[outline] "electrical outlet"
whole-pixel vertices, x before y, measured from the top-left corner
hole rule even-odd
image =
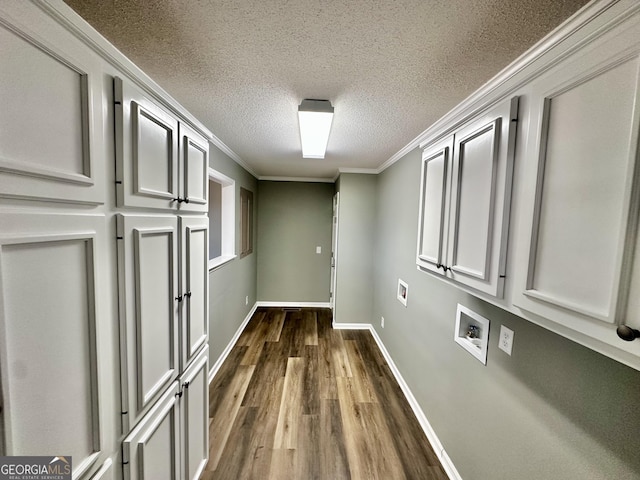
[[[245,305],[248,305],[249,298],[247,295],[245,298]]]
[[[381,327],[384,328],[385,324],[385,320],[383,316],[381,318]]]
[[[508,356],[512,354],[513,343],[514,337],[514,332],[508,328],[501,324],[499,342],[499,348],[508,354]]]

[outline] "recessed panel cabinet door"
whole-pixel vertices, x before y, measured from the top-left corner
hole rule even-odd
[[[502,297],[505,271],[515,140],[515,123],[517,119],[518,98],[503,103],[456,133],[452,167],[451,200],[446,264],[449,276],[459,282],[493,296]]]
[[[180,217],[181,243],[181,260],[180,295],[183,299],[180,303],[181,313],[181,370],[185,369],[202,347],[206,344],[208,336],[208,221],[206,217]]]
[[[448,193],[450,181],[451,160],[453,153],[453,135],[425,150],[422,157],[422,174],[419,235],[418,242],[418,251],[417,264],[423,268],[433,271],[439,271],[444,263],[448,222]]]
[[[198,479],[207,462],[209,449],[208,429],[209,399],[208,388],[208,347],[205,347],[191,365],[179,379],[182,390],[182,395],[180,399],[182,448],[182,477],[186,480],[198,480]]]
[[[1,213],[0,221],[3,228],[0,234],[0,374],[3,404],[0,420],[4,434],[4,455],[39,455],[62,452],[73,457],[73,478],[80,478],[103,457],[105,438],[114,419],[108,417],[106,396],[114,387],[103,382],[105,378],[113,377],[112,365],[108,361],[111,357],[109,336],[111,321],[104,316],[104,305],[109,301],[104,260],[106,247],[104,216],[17,214]]]
[[[177,257],[178,239],[177,218],[173,216],[159,216],[149,217],[117,214],[121,343],[122,367],[122,409],[129,414],[123,416],[123,427],[126,432],[158,398],[179,373],[178,326],[179,307],[181,300],[178,294],[178,261]]]
[[[199,212],[208,212],[208,154],[209,152],[208,141],[198,134],[192,129],[183,123],[179,126],[180,132],[180,154],[181,186],[182,190],[179,205],[180,211]]]
[[[102,138],[94,133],[102,131],[102,87],[100,76],[94,73],[101,68],[91,55],[78,59],[71,58],[64,52],[54,51],[31,33],[10,29],[0,23],[0,102],[2,106],[0,114],[0,195],[5,197],[54,200],[67,202],[96,204],[104,202],[104,182],[99,180],[104,173],[104,159]]]
[[[179,198],[178,177],[178,121],[167,112],[147,97],[144,93],[120,78],[114,78],[115,113],[116,125],[115,131],[116,145],[116,190],[118,207],[143,207],[169,209],[175,209]]]
[[[124,480],[175,480],[182,479],[179,472],[180,452],[179,409],[179,391],[178,382],[174,382],[166,391],[123,442],[123,463]]]
[[[640,64],[639,45],[631,55],[626,41],[622,53],[615,55],[614,44],[604,44],[584,55],[555,69],[532,87],[532,129],[529,135],[527,157],[530,166],[528,190],[533,194],[528,200],[532,218],[521,238],[527,247],[519,261],[518,293],[514,298],[515,305],[576,330],[603,339],[596,326],[623,322],[638,219],[637,170],[640,91],[638,75]]]

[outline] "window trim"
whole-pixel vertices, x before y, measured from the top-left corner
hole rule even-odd
[[[211,181],[215,182],[221,185],[221,255],[213,258],[208,259],[208,267],[209,271],[219,267],[229,262],[237,257],[235,250],[235,212],[236,208],[235,199],[235,180],[210,167],[208,169],[208,179],[207,188]]]
[[[253,217],[254,205],[253,192],[242,187],[240,189],[240,255],[240,259],[253,253],[254,239],[253,240],[254,232]],[[244,209],[245,200],[247,205],[247,213],[248,217],[246,227],[245,225],[244,212],[243,207]],[[245,236],[247,236],[248,244],[246,250],[244,248],[244,242]],[[249,228],[247,233],[244,228]]]

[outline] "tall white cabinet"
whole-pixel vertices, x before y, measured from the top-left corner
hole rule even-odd
[[[120,213],[116,214],[117,236],[123,433],[129,432],[123,443],[124,479],[141,480],[170,479],[197,480],[208,456],[208,393],[207,388],[208,356],[208,220],[205,214],[208,203],[208,142],[193,129],[179,121],[142,91],[121,78],[114,78],[114,92],[116,164],[116,196]]]
[[[0,1],[0,212],[0,455],[71,455],[74,480],[170,479],[197,480],[208,457],[208,157],[210,133],[60,1]]]

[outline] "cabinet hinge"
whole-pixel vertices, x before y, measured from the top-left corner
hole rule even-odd
[[[125,238],[121,236],[117,236],[116,239],[118,240],[122,240]]]

